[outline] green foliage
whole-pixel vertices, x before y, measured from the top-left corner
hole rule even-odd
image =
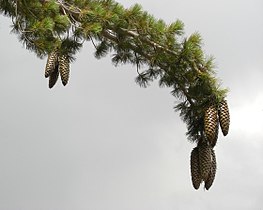
[[[95,45],[95,58],[101,58],[110,53],[112,54],[112,62],[116,65],[128,63],[132,64],[136,67],[138,75],[135,80],[141,87],[147,87],[153,80],[159,80],[160,87],[168,87],[172,89],[171,94],[182,101],[175,106],[175,110],[180,112],[180,116],[187,126],[187,136],[192,141],[197,141],[203,133],[204,108],[211,103],[219,104],[226,96],[227,90],[221,88],[218,81],[215,76],[214,71],[213,58],[207,58],[202,49],[202,40],[199,34],[195,33],[188,37],[183,37],[184,33],[184,25],[180,20],[167,24],[162,20],[158,19],[144,11],[141,6],[137,4],[127,9],[118,3],[112,0],[67,0],[63,1],[53,0],[34,0],[30,1],[22,0],[0,0],[0,12],[4,15],[11,17],[13,22],[13,32],[17,33],[20,41],[24,44],[26,48],[34,52],[41,58],[55,50],[68,55],[71,61],[75,58],[76,54],[81,48],[84,41],[91,41]]]

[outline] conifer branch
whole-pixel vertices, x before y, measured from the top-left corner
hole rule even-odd
[[[198,34],[194,34],[186,38],[182,39],[183,31],[183,25],[180,21],[167,25],[161,20],[157,20],[146,12],[142,11],[140,5],[135,5],[129,9],[125,9],[118,3],[112,0],[82,1],[60,0],[34,0],[30,1],[18,0],[7,0],[5,1],[0,1],[0,12],[11,17],[14,21],[14,31],[19,34],[20,39],[28,49],[34,51],[40,58],[58,49],[60,53],[68,56],[69,61],[73,60],[76,53],[82,46],[84,41],[91,41],[96,50],[95,57],[100,58],[112,51],[116,53],[112,59],[115,64],[122,63],[131,63],[135,65],[138,72],[140,67],[149,66],[148,70],[140,72],[136,80],[141,86],[146,86],[155,79],[159,79],[161,86],[171,87],[173,95],[183,101],[174,108],[180,111],[180,115],[187,125],[188,129],[188,137],[194,141],[198,141],[198,136],[203,133],[202,126],[196,125],[203,121],[205,107],[212,102],[219,104],[226,96],[226,89],[221,89],[213,73],[212,60],[206,59],[201,48],[201,39]]]
[[[155,48],[158,48],[159,50],[163,50],[168,53],[175,56],[178,55],[173,51],[155,42],[146,38],[142,37],[137,33],[133,31],[122,28],[119,29],[128,36],[130,36],[136,38],[143,39],[141,40]]]
[[[177,54],[173,51],[155,42],[144,37],[139,35],[140,34],[134,31],[135,30],[130,30],[123,28],[119,28],[119,30],[127,36],[130,36],[136,39],[141,39],[142,41],[142,42],[146,43],[154,48],[158,48],[158,49],[170,54],[174,56],[177,56]],[[109,32],[112,30],[113,32],[113,28],[109,30],[103,30],[102,35],[114,42],[117,43],[118,41],[118,39],[111,33]],[[180,85],[180,87],[182,91],[185,95],[187,99],[192,106],[194,105],[194,102],[192,100],[190,95],[189,95],[184,87]],[[62,7],[66,9],[68,12],[73,13],[71,16],[76,15],[80,15],[81,11],[82,10],[78,8],[77,7],[75,11],[70,10],[69,7],[64,7],[66,6],[62,4]],[[151,58],[150,56],[142,52],[138,52],[134,47],[133,49],[134,51],[141,54],[143,56],[148,60],[152,59]],[[195,71],[200,72],[195,63],[193,61],[191,62],[194,66],[194,70],[197,70]],[[165,69],[164,66],[161,66],[162,69]],[[92,43],[94,44],[93,40]]]
[[[206,58],[201,47],[202,43],[200,35],[196,33],[183,39],[183,24],[180,20],[168,25],[161,20],[157,20],[146,12],[142,11],[141,6],[137,4],[128,9],[124,9],[121,5],[113,0],[33,0],[29,1],[23,0],[0,0],[0,13],[12,18],[14,32],[18,34],[20,40],[26,48],[34,52],[40,57],[48,55],[45,71],[45,77],[49,79],[49,87],[52,88],[56,83],[60,75],[63,86],[68,84],[70,70],[70,63],[85,41],[91,41],[95,49],[95,58],[105,57],[109,53],[114,52],[112,60],[114,64],[129,63],[135,65],[138,75],[135,81],[141,86],[145,87],[154,80],[159,79],[159,85],[172,88],[171,94],[181,101],[173,108],[180,112],[180,116],[187,126],[187,136],[189,140],[197,143],[197,147],[191,152],[191,174],[194,188],[198,189],[202,181],[206,182],[204,187],[208,190],[211,186],[215,177],[216,167],[215,154],[213,148],[216,144],[218,136],[219,123],[224,136],[228,134],[230,118],[226,97],[227,89],[221,89],[213,71],[213,62],[212,58]],[[146,66],[147,70],[139,71]]]

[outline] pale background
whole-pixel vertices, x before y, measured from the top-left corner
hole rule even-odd
[[[169,89],[161,88],[155,83],[147,89],[140,88],[134,81],[136,70],[133,66],[126,65],[115,68],[108,57],[97,61],[93,55],[94,49],[90,43],[86,44],[71,67],[71,77],[68,85],[64,88],[60,82],[52,90],[48,89],[48,82],[44,77],[44,68],[46,60],[40,60],[32,53],[23,48],[14,34],[10,34],[10,20],[0,15],[0,94],[1,98],[0,121],[0,210],[193,210],[235,209],[242,210],[263,210],[263,204],[263,45],[263,0],[167,0],[157,1],[137,0],[122,0],[117,2],[121,2],[126,8],[137,2],[146,10],[158,18],[162,18],[168,23],[180,19],[185,23],[186,35],[198,31],[202,35],[207,53],[216,56],[217,75],[222,81],[222,85],[230,89],[228,100],[232,117],[229,135],[225,138],[220,134],[216,150],[218,169],[215,182],[210,191],[194,190],[191,184],[189,165],[189,158],[191,150],[195,145],[188,142],[185,135],[186,129],[185,125],[173,110],[177,99],[171,97]]]

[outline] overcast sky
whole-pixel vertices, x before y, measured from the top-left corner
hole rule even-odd
[[[71,77],[68,85],[64,88],[60,82],[52,89],[48,89],[48,82],[44,77],[45,60],[40,60],[32,53],[23,48],[14,34],[10,34],[10,20],[0,15],[0,59],[1,63],[0,80],[1,107],[0,112],[0,210],[193,210],[215,210],[219,209],[258,210],[263,209],[263,40],[263,0],[163,0],[158,2],[143,0],[119,0],[127,7],[137,2],[142,5],[145,10],[168,23],[180,19],[185,23],[186,35],[198,31],[202,35],[206,52],[216,57],[217,73],[223,86],[229,88],[228,100],[232,117],[229,136],[224,137],[220,134],[216,150],[218,169],[215,182],[209,191],[194,190],[191,183],[189,164],[190,152],[195,145],[187,141],[185,134],[187,128],[173,109],[176,99],[171,96],[168,89],[160,88],[155,84],[146,89],[141,88],[135,84],[136,69],[130,65],[115,68],[108,57],[98,61],[94,58],[92,45],[87,43],[71,67]]]

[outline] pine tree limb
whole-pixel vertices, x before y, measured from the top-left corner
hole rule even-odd
[[[160,86],[164,86],[172,88],[172,94],[182,101],[174,108],[180,111],[180,115],[187,126],[188,130],[187,135],[191,140],[196,141],[203,131],[202,123],[204,118],[204,108],[208,104],[212,102],[218,105],[226,96],[226,89],[221,89],[213,72],[213,63],[211,59],[206,59],[203,53],[200,34],[193,34],[187,38],[183,38],[183,25],[180,21],[167,25],[161,20],[156,20],[154,17],[143,11],[139,5],[135,5],[128,9],[123,8],[120,4],[112,0],[94,0],[80,1],[68,0],[64,1],[60,0],[47,0],[43,1],[35,0],[29,1],[19,0],[15,1],[11,0],[0,1],[0,12],[12,18],[13,20],[13,31],[18,34],[21,42],[30,50],[35,52],[40,58],[59,48],[60,53],[67,55],[70,61],[74,60],[75,55],[85,41],[91,41],[96,49],[95,57],[100,58],[111,52],[114,52],[113,62],[116,64],[121,63],[130,63],[135,65],[138,69],[146,66],[149,68],[139,74],[137,82],[143,86],[147,86],[149,82],[159,78]]]

